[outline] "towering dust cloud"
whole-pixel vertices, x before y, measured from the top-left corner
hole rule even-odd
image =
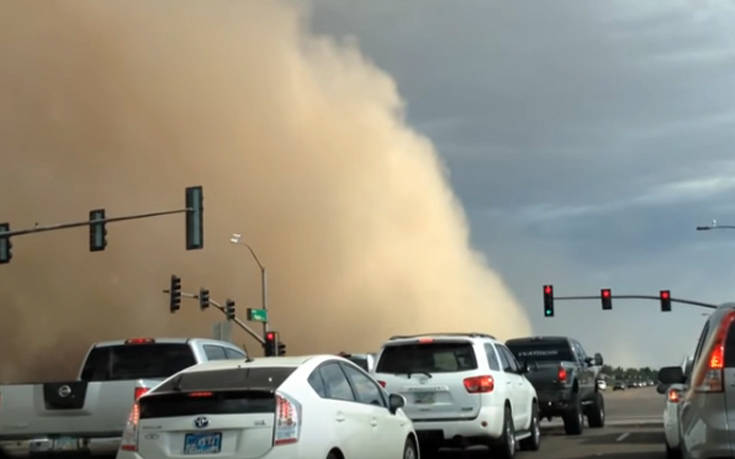
[[[195,302],[185,300],[180,311],[171,316],[164,293],[171,272],[182,276],[184,292],[209,287],[214,299],[235,298],[240,315],[260,302],[259,273],[246,248],[228,243],[229,233],[241,231],[268,267],[272,327],[280,331],[290,353],[374,350],[390,334],[427,331],[487,331],[503,336],[528,332],[528,321],[502,283],[468,245],[468,226],[430,142],[410,129],[402,119],[402,104],[391,78],[365,60],[356,47],[309,34],[307,14],[284,2],[181,1],[33,2],[7,1],[0,19],[0,221],[10,221],[12,229],[87,218],[90,209],[105,207],[108,216],[184,207],[184,187],[203,184],[205,195],[205,250],[184,251],[184,218],[180,215],[108,225],[108,247],[104,252],[89,253],[87,229],[75,229],[13,238],[12,263],[0,267],[0,380],[73,376],[84,351],[91,341],[137,336],[210,336],[213,323],[222,317],[215,311],[199,311]],[[235,341],[256,350],[255,342],[235,330]]]

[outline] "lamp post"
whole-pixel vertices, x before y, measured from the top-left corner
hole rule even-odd
[[[261,262],[253,248],[245,241],[240,233],[233,233],[230,238],[230,242],[236,245],[241,245],[247,248],[260,269],[261,277],[261,305],[262,309],[267,310],[267,271]],[[268,331],[268,321],[263,322],[263,330],[264,336]]]

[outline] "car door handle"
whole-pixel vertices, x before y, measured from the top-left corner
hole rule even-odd
[[[376,418],[372,418],[370,421],[370,425],[373,427],[377,427],[378,426],[378,422]]]
[[[336,416],[336,421],[339,422],[343,422],[347,419],[346,418],[343,413],[339,412]]]

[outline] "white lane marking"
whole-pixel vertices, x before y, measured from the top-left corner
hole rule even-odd
[[[630,435],[630,432],[627,432],[622,434],[617,438],[616,442],[621,442]]]

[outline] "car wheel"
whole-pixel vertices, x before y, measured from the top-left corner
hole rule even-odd
[[[595,401],[589,408],[588,416],[589,422],[589,426],[593,428],[600,428],[604,427],[605,419],[605,410],[604,399],[601,393],[595,393]]]
[[[497,444],[498,456],[503,459],[512,459],[515,455],[516,447],[515,432],[512,415],[511,408],[507,405],[504,412],[503,431]]]
[[[584,415],[579,397],[575,395],[575,399],[572,403],[572,408],[567,411],[563,417],[564,427],[566,435],[579,435],[582,433],[584,425]]]
[[[327,459],[339,459],[340,456],[336,453],[333,451],[332,451],[328,453]]]
[[[541,435],[540,431],[538,409],[538,405],[534,402],[532,409],[531,423],[530,424],[529,429],[531,436],[525,439],[520,442],[521,449],[534,451],[540,449],[540,441]]]
[[[418,459],[418,454],[416,446],[413,440],[410,437],[406,439],[402,459]]]

